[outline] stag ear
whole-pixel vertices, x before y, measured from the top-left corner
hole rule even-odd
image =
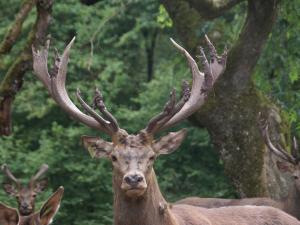
[[[291,172],[291,174],[294,170],[294,167],[291,163],[287,162],[278,161],[276,162],[278,169],[282,172]]]
[[[43,192],[47,187],[48,185],[48,179],[46,178],[35,182],[34,191],[37,193]]]
[[[157,152],[159,154],[169,154],[175,151],[180,145],[184,139],[186,135],[187,132],[186,129],[183,129],[177,132],[171,132],[165,136],[164,136],[159,140],[156,143],[155,142],[153,147],[156,153]]]
[[[92,158],[103,158],[108,157],[111,152],[113,149],[113,144],[102,139],[97,137],[87,136],[82,136],[81,139],[84,146],[89,152]]]
[[[52,195],[42,207],[39,213],[40,221],[41,221],[41,225],[47,225],[51,223],[53,218],[57,212],[59,208],[61,202],[62,196],[63,198],[64,189],[63,187],[59,187],[57,191],[53,194]]]
[[[16,196],[18,192],[18,191],[14,184],[10,183],[3,183],[3,188],[6,193],[12,196]]]

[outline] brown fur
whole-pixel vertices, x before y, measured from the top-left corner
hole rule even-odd
[[[0,225],[16,225],[18,222],[18,214],[16,209],[10,208],[1,203],[0,204]]]
[[[46,202],[41,208],[40,211],[39,211],[28,216],[26,216],[18,215],[18,213],[16,209],[10,208],[0,203],[0,225],[46,225],[50,224],[53,218],[57,212],[59,208],[60,202],[63,195],[64,190],[63,187],[60,187]]]
[[[157,142],[151,139],[145,141],[145,137],[141,134],[135,135],[123,135],[123,142],[115,141],[112,143],[106,142],[98,138],[83,137],[83,141],[85,146],[94,157],[104,157],[112,159],[113,171],[114,209],[114,225],[222,225],[278,225],[300,225],[299,221],[278,209],[269,207],[249,206],[244,206],[226,207],[215,209],[206,209],[194,206],[183,204],[177,204],[171,207],[164,198],[160,191],[153,167],[154,159],[162,154],[167,154],[173,152],[180,144],[185,136],[185,131],[168,134]],[[129,176],[140,176],[140,181],[132,184],[125,179]]]
[[[115,225],[196,225],[278,225],[299,225],[300,222],[291,216],[277,209],[271,207],[255,206],[241,206],[223,207],[216,209],[206,209],[189,205],[181,204],[174,205],[171,207],[167,204],[167,208],[163,214],[160,213],[160,206],[161,202],[167,203],[166,202],[159,189],[154,171],[153,170],[149,182],[148,188],[143,196],[133,199],[126,196],[119,187],[120,187],[120,179],[114,175],[113,181],[114,193],[115,193],[114,200]]]
[[[299,180],[300,174],[300,169],[299,165],[294,166],[287,162],[279,162],[278,160],[277,164],[278,168],[283,172],[289,172],[295,179],[295,185],[291,189],[287,197],[280,200],[275,200],[268,198],[255,198],[233,199],[209,198],[189,197],[176,202],[175,204],[185,204],[207,208],[217,208],[227,206],[239,206],[248,205],[265,206],[269,206],[274,207],[280,209],[293,216],[300,219],[300,178]]]

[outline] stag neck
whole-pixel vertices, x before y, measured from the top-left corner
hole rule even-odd
[[[116,175],[113,176],[114,202],[114,225],[122,225],[126,224],[135,225],[151,225],[155,224],[168,225],[175,225],[175,220],[171,212],[170,212],[168,204],[162,195],[159,188],[156,176],[154,170],[152,170],[148,184],[148,187],[144,195],[136,199],[131,199],[126,196],[124,192],[120,189],[122,179]]]
[[[300,209],[299,205],[300,199],[300,193],[297,188],[295,184],[292,188],[292,190],[290,190],[288,196],[282,199],[281,202],[283,206],[283,211],[287,212],[288,213],[299,219],[300,219]]]

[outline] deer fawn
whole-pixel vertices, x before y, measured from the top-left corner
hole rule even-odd
[[[295,180],[295,188],[292,188],[287,197],[280,200],[275,200],[268,198],[255,198],[233,199],[209,198],[190,197],[178,201],[174,204],[185,204],[197,206],[207,208],[217,208],[227,206],[239,206],[246,205],[267,206],[271,206],[282,210],[299,219],[300,219],[300,209],[299,205],[300,201],[300,166],[299,164],[300,160],[300,156],[297,141],[295,137],[293,139],[292,153],[290,156],[284,148],[278,144],[278,148],[273,145],[269,137],[268,130],[268,125],[260,123],[260,127],[261,131],[266,144],[269,150],[283,160],[283,162],[279,161],[276,163],[279,170],[283,172],[289,172]]]
[[[70,49],[74,41],[74,38],[63,52],[62,56],[56,56],[53,72],[49,75],[47,65],[49,42],[48,40],[46,47],[39,50],[33,48],[33,65],[36,76],[40,79],[52,97],[62,109],[75,119],[92,128],[106,133],[111,136],[112,142],[108,142],[98,137],[83,136],[82,140],[84,145],[93,157],[111,159],[113,167],[114,214],[114,225],[121,225],[230,225],[234,224],[245,225],[255,224],[264,225],[273,225],[277,224],[286,225],[300,225],[296,219],[277,209],[269,207],[249,206],[208,209],[182,204],[171,206],[165,200],[159,188],[153,166],[154,161],[158,156],[172,153],[179,147],[186,134],[185,130],[170,133],[158,140],[154,140],[155,133],[172,126],[191,115],[203,105],[209,92],[217,79],[224,71],[226,63],[226,51],[222,56],[218,56],[216,50],[207,37],[206,38],[211,57],[209,63],[201,47],[200,50],[204,73],[200,72],[195,61],[186,50],[171,39],[176,48],[185,56],[193,76],[193,81],[191,90],[186,82],[183,83],[182,97],[177,103],[175,91],[171,91],[170,98],[162,112],[150,120],[147,126],[136,135],[130,135],[118,125],[117,121],[106,108],[101,93],[97,89],[94,99],[94,107],[89,106],[82,98],[79,89],[76,94],[81,105],[87,113],[82,113],[69,98],[65,86],[65,82]],[[96,108],[101,112],[102,116],[96,112]]]
[[[61,200],[63,195],[64,189],[63,187],[60,187],[43,205],[39,211],[26,216],[20,214],[19,215],[17,210],[6,206],[0,203],[0,225],[47,225],[51,223],[53,218],[57,212],[59,208]]]
[[[16,197],[18,204],[18,208],[19,214],[23,216],[27,216],[33,213],[34,211],[35,203],[35,199],[38,193],[39,193],[45,190],[48,184],[48,180],[47,178],[40,180],[38,179],[44,174],[45,174],[48,169],[48,165],[44,164],[43,164],[35,175],[31,177],[31,178],[28,185],[22,185],[20,181],[15,177],[9,169],[7,165],[4,164],[2,167],[2,170],[9,180],[8,182],[4,182],[3,184],[3,188],[6,193],[12,196]]]

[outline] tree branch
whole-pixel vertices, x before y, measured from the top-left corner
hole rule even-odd
[[[16,16],[15,20],[6,34],[3,41],[0,44],[0,54],[4,54],[9,52],[13,46],[16,40],[19,36],[22,30],[22,26],[29,13],[32,9],[35,4],[36,4],[36,0],[24,0],[22,4],[20,9],[17,15]]]
[[[22,51],[17,58],[9,68],[2,81],[0,85],[0,135],[10,135],[11,131],[11,107],[14,97],[21,87],[25,73],[31,68],[32,60],[31,45],[38,46],[41,44],[45,43],[47,33],[46,33],[50,22],[53,0],[49,0],[45,1],[41,0],[38,0],[36,4],[37,12],[37,18],[35,23],[28,37],[27,42]]]
[[[208,20],[211,20],[222,15],[227,11],[236,5],[245,0],[201,0],[203,1],[195,0],[187,0],[192,8],[193,8],[198,11],[202,18],[204,18]]]
[[[242,30],[237,41],[229,52],[228,56],[227,67],[224,76],[220,79],[226,80],[226,82],[222,82],[221,88],[224,93],[224,86],[232,91],[242,92],[246,90],[250,87],[251,77],[254,68],[261,54],[263,47],[269,36],[276,18],[279,0],[248,0],[248,14]]]

